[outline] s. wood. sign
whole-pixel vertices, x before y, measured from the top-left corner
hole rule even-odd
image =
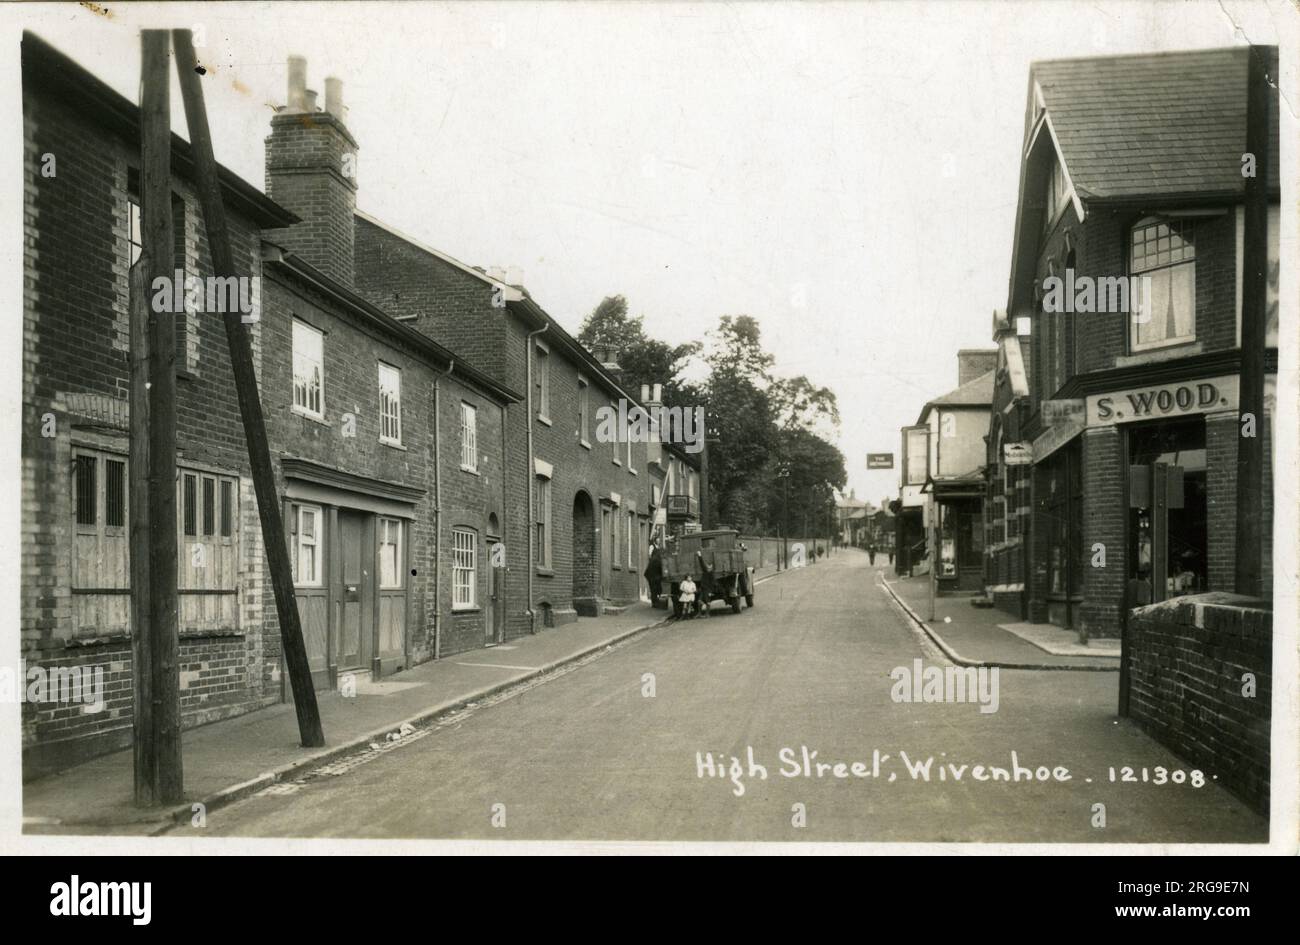
[[[1087,398],[1087,423],[1089,427],[1215,412],[1236,410],[1238,403],[1238,378],[1234,375],[1216,377],[1096,395]]]

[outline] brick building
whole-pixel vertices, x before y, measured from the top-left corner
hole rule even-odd
[[[1030,513],[1029,496],[1031,452],[1023,443],[1022,429],[1028,418],[1029,385],[1025,360],[1015,326],[1002,310],[993,315],[993,337],[998,347],[986,446],[985,471],[986,492],[984,504],[985,554],[984,588],[986,596],[1002,609],[1023,617],[1027,615],[1024,579],[1029,547],[1026,538]]]
[[[346,128],[340,80],[328,78],[323,110],[306,87],[306,61],[294,56],[289,63],[288,105],[273,117],[265,149],[268,194],[295,212],[302,222],[267,234],[263,252],[266,277],[262,312],[265,364],[260,380],[295,568],[297,596],[310,662],[319,686],[333,686],[342,671],[365,669],[379,676],[439,656],[503,640],[505,595],[490,549],[503,538],[507,496],[503,460],[505,415],[522,396],[480,373],[428,336],[357,294],[352,220],[355,212],[357,143]],[[276,621],[271,599],[267,599],[268,626]]]
[[[624,434],[605,436],[601,419],[605,407],[616,417],[644,404],[619,386],[617,365],[607,353],[604,361],[580,344],[520,286],[506,283],[504,274],[473,268],[360,212],[355,217],[358,291],[418,330],[443,342],[488,376],[511,389],[525,391],[525,403],[506,415],[506,520],[504,524],[506,612],[505,638],[595,615],[643,597],[647,550],[656,524],[666,525],[668,517],[657,515],[665,487],[672,496],[677,482],[693,490],[694,478],[680,471],[671,479],[667,464],[684,456],[655,442],[634,442]],[[682,521],[693,516],[689,500],[682,510]]]
[[[1015,430],[991,431],[1031,449],[1029,573],[1016,575],[1005,536],[992,564],[994,586],[1024,583],[1030,620],[1047,620],[1094,635],[1116,635],[1124,585],[1151,561],[1151,515],[1129,492],[1129,468],[1163,461],[1181,469],[1182,507],[1169,511],[1169,594],[1232,589],[1236,455],[1242,425],[1237,410],[1241,290],[1246,96],[1248,48],[1037,62],[1030,75],[1006,331],[1015,330],[1027,370],[1028,392],[1004,391],[1000,403],[1017,402]],[[1274,87],[1268,185],[1273,202],[1269,222],[1270,320],[1267,370],[1276,372],[1278,240],[1277,101]],[[1271,517],[1271,482],[1266,474],[1264,516]],[[1268,417],[1257,429],[1270,451]],[[1009,351],[1011,337],[1003,334],[999,350]],[[1269,547],[1265,549],[1266,579],[1271,579]]]
[[[89,714],[78,703],[22,703],[24,777],[130,743],[132,736],[132,657],[127,556],[129,268],[140,252],[139,114],[136,106],[44,42],[28,33],[22,43],[24,156],[24,241],[21,655],[30,667],[102,669],[105,707]],[[179,566],[180,689],[184,723],[189,726],[247,711],[280,698],[273,641],[262,620],[268,607],[260,531],[221,318],[187,311],[177,314],[178,543],[185,551]],[[291,224],[295,217],[224,168],[221,175],[236,263],[243,277],[260,275],[259,230]],[[189,275],[211,274],[210,258],[191,176],[192,161],[187,143],[172,137],[175,265]],[[262,331],[250,326],[255,358],[262,359]]]

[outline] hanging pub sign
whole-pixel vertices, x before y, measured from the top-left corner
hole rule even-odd
[[[894,458],[892,453],[867,453],[867,469],[894,469]]]

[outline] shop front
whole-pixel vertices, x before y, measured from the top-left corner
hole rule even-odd
[[[293,567],[295,590],[310,668],[317,688],[335,688],[341,675],[366,672],[376,679],[406,666],[412,609],[412,525],[416,517],[416,503],[424,491],[394,483],[351,475],[307,461],[284,459],[284,517]]]

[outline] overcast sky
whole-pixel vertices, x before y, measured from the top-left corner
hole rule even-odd
[[[219,160],[255,184],[263,185],[263,144],[274,105],[284,104],[287,55],[306,55],[309,87],[323,93],[326,75],[342,78],[350,128],[360,145],[358,207],[471,265],[519,267],[534,298],[572,332],[605,294],[623,293],[651,333],[672,342],[699,337],[725,313],[756,316],[780,374],[802,374],[837,391],[843,423],[840,443],[857,495],[876,501],[897,491],[897,472],[865,472],[866,451],[898,452],[899,426],[914,422],[925,400],[956,385],[956,349],[990,346],[991,312],[1005,303],[1028,69],[1034,59],[1278,42],[1288,6],[1236,2],[1090,3],[532,4],[119,4],[109,1],[107,15],[71,5],[11,7],[6,18],[36,31],[132,99],[137,98],[140,26],[191,26],[204,42],[207,100]],[[175,84],[176,130],[185,133]]]

